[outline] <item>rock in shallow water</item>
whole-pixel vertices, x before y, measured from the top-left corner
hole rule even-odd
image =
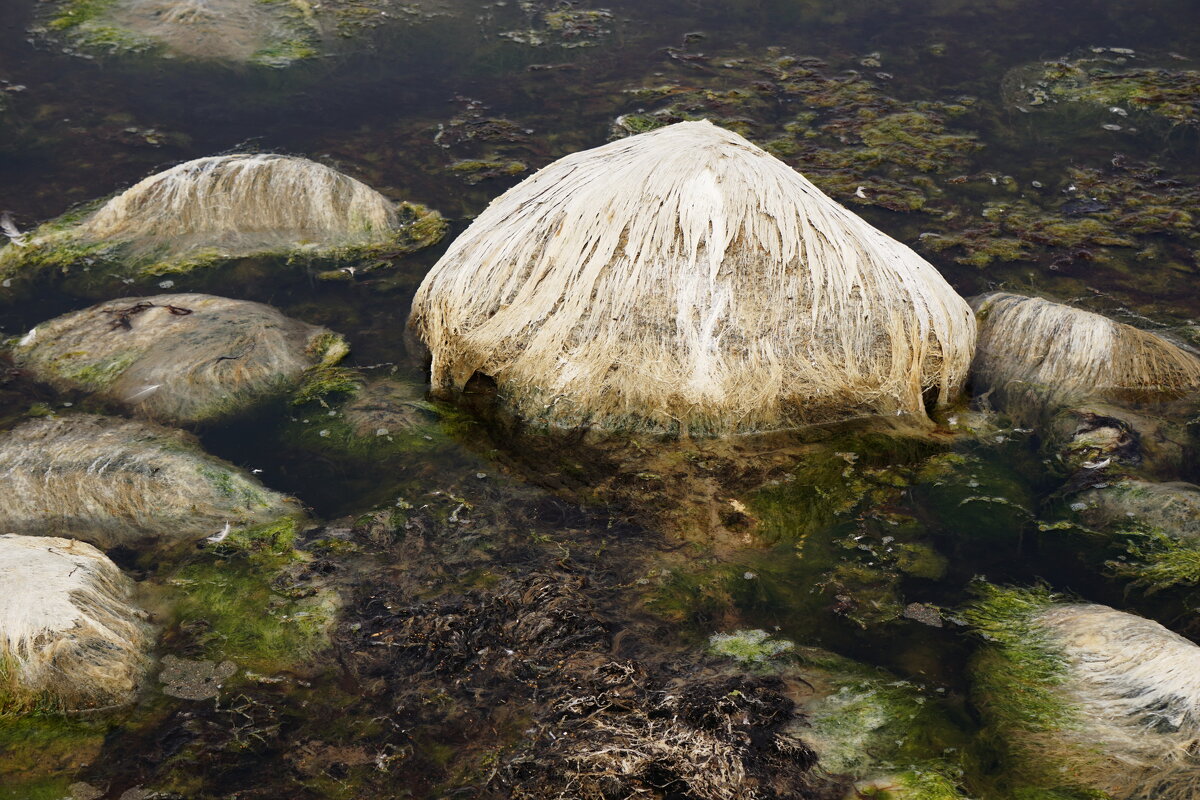
[[[267,489],[238,468],[205,453],[192,436],[146,423],[88,415],[72,415],[31,420],[0,436],[0,473],[5,479],[5,491],[0,494],[0,529],[32,535],[67,534],[105,548],[124,546],[141,550],[149,545],[164,549],[194,542],[226,529],[259,525],[303,513],[295,500]]]
[[[145,653],[150,641],[143,613],[130,603],[133,585],[103,553],[85,542],[55,537],[6,534],[0,538],[0,712],[46,704],[67,709],[89,708],[123,702],[133,694],[149,662]]]
[[[169,294],[138,298],[122,298],[59,317],[35,327],[13,348],[14,361],[36,379],[62,392],[84,393],[142,417],[175,424],[212,423],[241,413],[297,387],[307,369],[334,364],[348,351],[344,340],[329,330],[288,318],[268,305],[201,294]]]
[[[993,588],[965,614],[989,643],[973,665],[975,696],[991,726],[1005,740],[1012,757],[1011,774],[1049,786],[1104,793],[1105,797],[1128,799],[1183,800],[1195,797],[1194,790],[1200,783],[1200,763],[1193,748],[1200,734],[1200,647],[1151,620],[1100,605],[1059,602],[1045,591]]]
[[[131,283],[170,282],[212,285],[217,268],[254,259],[274,277],[285,262],[328,267],[359,264],[367,258],[392,258],[438,242],[447,228],[442,216],[417,204],[393,202],[359,181],[308,159],[270,154],[236,154],[191,160],[153,175],[99,205],[70,212],[29,232],[23,246],[0,247],[0,302],[11,301],[54,286],[80,297],[110,297]],[[240,275],[241,281],[264,276]]]
[[[433,389],[449,395],[462,390],[476,372],[494,378],[501,396],[518,415],[552,425],[707,432],[754,431],[870,415],[925,417],[925,395],[940,403],[954,402],[962,388],[975,339],[975,323],[967,306],[929,263],[827,197],[801,175],[742,137],[704,122],[685,122],[564,157],[502,195],[460,236],[428,275],[414,298],[410,327],[432,352]]]
[[[1122,324],[1100,315],[1038,298],[995,292],[971,300],[979,321],[979,341],[970,374],[975,394],[985,394],[998,409],[1023,422],[1038,422],[1048,412],[1090,400],[1107,400],[1118,403],[1157,402],[1174,399],[1200,390],[1200,358],[1158,335]]]

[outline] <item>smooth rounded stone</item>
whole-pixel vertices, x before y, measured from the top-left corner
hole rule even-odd
[[[36,379],[62,392],[83,393],[139,416],[172,424],[212,423],[235,416],[298,387],[307,369],[335,364],[349,349],[342,338],[326,329],[294,320],[263,304],[199,294],[168,294],[139,298],[124,298],[104,303],[42,323],[25,335],[12,349],[14,362]]]
[[[0,495],[0,529],[30,535],[70,535],[106,549],[122,545],[140,551],[148,547],[170,549],[226,532],[303,514],[296,500],[267,489],[239,468],[205,453],[191,435],[142,422],[88,415],[68,415],[34,419],[0,435],[0,473],[4,478],[4,490]]]
[[[548,425],[720,433],[765,430],[872,415],[926,420],[926,398],[941,405],[955,402],[964,383],[975,341],[975,323],[968,306],[929,263],[833,201],[785,164],[738,135],[705,122],[685,122],[570,155],[548,166],[496,199],[453,244],[423,281],[414,300],[408,328],[431,354],[433,390],[452,397],[477,373],[494,379],[501,399],[519,416]]]
[[[998,589],[965,613],[988,643],[973,665],[974,697],[1015,758],[1011,773],[1051,786],[1103,792],[1114,799],[1191,800],[1200,784],[1200,761],[1195,754],[1195,743],[1200,736],[1200,647],[1151,620],[1102,605],[1057,602],[1045,592]]]
[[[255,269],[277,275],[282,264],[295,262],[315,266],[360,265],[365,258],[393,258],[433,244],[443,236],[447,225],[440,215],[417,204],[393,202],[361,182],[321,164],[303,158],[271,154],[233,154],[192,160],[155,174],[94,207],[71,212],[28,233],[21,245],[11,244],[0,250],[0,299],[12,300],[49,284],[82,297],[110,297],[123,285],[156,283],[163,288],[186,281],[214,283],[214,269],[234,263],[250,263],[240,281],[255,278]]]
[[[1039,298],[995,292],[971,299],[979,324],[979,339],[970,373],[974,394],[986,397],[995,408],[1019,420],[1035,424],[1054,410],[1097,400],[1123,404],[1173,401],[1200,391],[1200,358],[1161,336],[1114,321],[1103,316]]]
[[[144,614],[131,603],[133,584],[101,551],[83,542],[59,537],[0,534],[0,669],[0,712],[51,705],[68,711],[123,703],[132,697],[150,662],[146,654],[151,642]]]
[[[1160,530],[1171,538],[1191,541],[1200,545],[1200,486],[1182,482],[1151,482],[1130,478],[1082,492],[1073,498],[1071,507],[1086,525],[1095,529],[1111,530],[1134,525]]]

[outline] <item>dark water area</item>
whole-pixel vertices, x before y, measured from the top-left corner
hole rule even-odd
[[[355,368],[425,385],[424,365],[404,346],[404,326],[416,285],[453,238],[501,192],[559,157],[662,122],[705,116],[738,130],[809,176],[826,192],[929,259],[964,297],[996,287],[1051,296],[1199,342],[1200,97],[1172,111],[1019,105],[1005,77],[1038,61],[1096,58],[1108,66],[1200,70],[1200,3],[1186,0],[1143,2],[772,0],[604,3],[599,23],[569,36],[544,25],[546,11],[581,5],[528,2],[424,2],[335,42],[326,56],[277,69],[142,57],[83,57],[29,31],[47,11],[42,1],[0,0],[0,163],[0,205],[25,230],[181,161],[220,153],[258,151],[301,155],[337,168],[391,197],[426,204],[451,221],[444,241],[357,282],[328,283],[300,271],[207,290],[271,305],[347,336]],[[924,691],[966,742],[980,726],[965,673],[977,644],[954,618],[975,577],[1054,590],[1150,615],[1191,638],[1200,634],[1190,596],[1134,590],[1103,567],[1115,554],[1042,525],[1061,511],[1063,474],[1043,448],[1043,434],[1002,422],[976,423],[987,434],[964,445],[941,419],[939,444],[867,440],[841,431],[725,444],[645,438],[628,447],[543,437],[477,410],[438,406],[437,434],[401,456],[316,453],[298,429],[323,425],[317,414],[277,406],[223,429],[197,429],[205,448],[301,500],[322,528],[304,540],[341,603],[333,653],[320,649],[305,670],[293,664],[203,708],[148,697],[113,721],[73,718],[70,730],[0,728],[0,799],[61,798],[76,779],[104,788],[105,799],[144,785],[173,797],[503,797],[485,773],[535,722],[499,707],[522,692],[484,669],[472,696],[440,695],[441,668],[400,653],[392,663],[364,655],[385,613],[452,613],[437,605],[453,594],[455,613],[500,613],[479,598],[515,581],[523,592],[543,576],[569,574],[588,588],[570,588],[615,630],[610,652],[660,667],[702,647],[712,633],[755,627],[883,669]],[[90,301],[56,293],[0,312],[0,332],[8,336]],[[166,611],[163,651],[220,659],[195,630]],[[970,797],[1011,798],[986,757],[977,757],[962,780]],[[171,585],[154,561],[120,553],[167,609]],[[865,112],[904,115],[916,134],[879,142]],[[34,402],[57,403],[44,390],[19,382],[2,399],[6,416]],[[910,602],[947,609],[945,626],[926,626],[900,613]],[[721,537],[706,540],[702,516],[720,519]],[[812,76],[798,77],[789,59],[811,59]],[[508,34],[532,30],[542,37],[535,46]],[[820,510],[841,501],[851,513]]]

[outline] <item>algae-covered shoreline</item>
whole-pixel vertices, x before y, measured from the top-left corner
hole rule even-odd
[[[307,228],[283,251],[266,247],[144,272],[124,251],[8,251],[7,264],[37,261],[42,272],[0,272],[0,447],[25,425],[66,428],[140,410],[128,400],[158,377],[109,398],[87,388],[66,390],[22,363],[23,339],[61,315],[93,308],[100,321],[79,336],[117,337],[152,320],[133,303],[195,291],[264,304],[332,338],[283,384],[232,413],[174,420],[179,453],[217,466],[210,493],[244,485],[289,505],[252,520],[230,489],[231,512],[184,485],[173,508],[136,509],[141,519],[199,518],[178,547],[154,546],[149,524],[136,544],[106,541],[107,557],[130,579],[153,644],[142,688],[101,709],[79,710],[5,693],[12,666],[0,659],[0,799],[602,797],[948,800],[1125,800],[1120,785],[1064,777],[1045,763],[1045,741],[1085,741],[1070,643],[1037,626],[1082,607],[1144,616],[1195,642],[1200,554],[1189,519],[1200,476],[1196,397],[1163,378],[1147,394],[1039,395],[1036,413],[1015,406],[1021,393],[968,385],[969,400],[935,410],[926,426],[861,420],[720,438],[548,431],[505,410],[502,387],[478,377],[450,401],[433,398],[405,325],[416,288],[445,249],[500,194],[562,156],[679,122],[706,119],[757,145],[932,264],[963,298],[994,291],[1043,297],[1137,327],[1189,352],[1198,347],[1200,28],[1185,1],[1144,4],[902,3],[883,11],[869,2],[601,3],[348,0],[262,4],[261,13],[292,15],[242,61],[120,39],[84,42],[61,15],[116,3],[14,1],[0,22],[0,211],[30,240],[71,227],[148,177],[209,156],[298,157],[366,185],[400,209],[402,237],[323,251]],[[125,528],[82,504],[53,535]],[[90,449],[82,462],[31,466],[101,481]],[[202,309],[176,319],[163,305],[152,321],[204,323]],[[235,373],[242,345],[208,359]],[[1105,757],[1073,751],[1064,756],[1091,769]],[[123,419],[86,425],[123,431],[143,424]]]

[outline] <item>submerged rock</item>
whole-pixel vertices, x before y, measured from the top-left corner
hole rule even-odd
[[[0,673],[0,713],[35,707],[77,710],[124,702],[132,696],[149,663],[146,651],[151,643],[143,613],[130,603],[133,584],[101,551],[83,542],[58,537],[0,534]]]
[[[237,154],[192,160],[151,176],[99,206],[70,213],[31,232],[24,247],[9,246],[0,250],[0,279],[17,296],[23,284],[52,280],[68,291],[83,296],[111,296],[114,289],[132,282],[154,279],[182,280],[191,273],[254,257],[285,258],[330,266],[374,256],[397,256],[429,245],[441,239],[446,226],[439,214],[410,203],[395,204],[361,182],[308,159],[270,154]]]
[[[173,424],[214,423],[243,413],[297,388],[307,376],[318,380],[320,371],[339,361],[349,349],[342,338],[326,329],[293,320],[267,305],[200,294],[170,294],[139,298],[122,298],[60,317],[35,327],[13,347],[13,360],[34,378],[61,392],[81,393],[140,416]]]
[[[1157,402],[1175,399],[1200,391],[1200,358],[1168,340],[1096,314],[1038,298],[996,292],[972,300],[979,322],[979,340],[971,370],[974,393],[985,396],[1000,410],[1022,421],[1036,422],[1047,412],[1091,400],[1106,400],[1118,403]]]
[[[141,550],[148,545],[169,548],[302,514],[296,501],[266,488],[239,469],[204,452],[192,436],[146,423],[88,415],[36,418],[0,435],[0,472],[5,478],[5,491],[0,494],[0,529],[30,535],[67,534],[104,548],[123,546]]]
[[[56,0],[46,24],[47,30],[77,50],[110,54],[153,52],[167,57],[209,61],[223,61],[281,67],[318,54],[311,11],[306,3],[267,3],[250,0]]]
[[[1100,605],[1057,602],[1046,592],[990,588],[964,615],[988,642],[973,667],[976,698],[997,738],[1007,744],[1012,774],[1044,785],[1103,792],[1116,800],[1153,797],[1159,800],[1191,799],[1200,780],[1200,765],[1193,748],[1200,731],[1200,647],[1150,620]]]
[[[958,398],[976,335],[969,309],[930,264],[826,197],[803,177],[738,135],[703,122],[682,123],[565,157],[501,196],[460,236],[423,282],[414,300],[410,327],[432,352],[433,389],[446,395],[462,390],[476,372],[495,379],[502,399],[522,417],[552,425],[713,432],[750,431],[876,414],[925,417],[925,396],[944,405]]]
[[[1072,508],[1077,510],[1082,520],[1091,527],[1109,531],[1133,525],[1157,529],[1176,539],[1190,540],[1200,547],[1200,487],[1185,482],[1171,482],[1157,483],[1134,479],[1126,479],[1089,490],[1075,496]]]

